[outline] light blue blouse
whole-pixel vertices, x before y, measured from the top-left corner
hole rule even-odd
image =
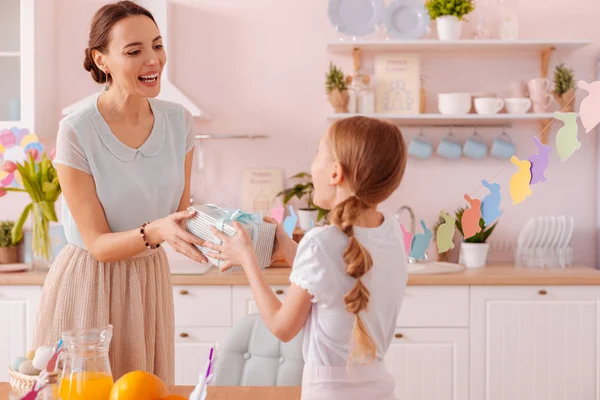
[[[85,172],[94,178],[97,194],[103,208],[109,226],[112,232],[120,232],[140,227],[142,223],[164,217],[176,211],[183,193],[185,182],[185,156],[194,146],[193,117],[184,107],[176,103],[164,101],[152,98],[148,99],[155,119],[153,127],[147,140],[137,149],[126,146],[112,132],[97,108],[97,97],[82,109],[70,114],[60,121],[57,137],[55,164],[62,164]],[[62,199],[62,220],[67,241],[82,248],[86,248],[69,209],[67,202]]]

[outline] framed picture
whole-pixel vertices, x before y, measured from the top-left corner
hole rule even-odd
[[[261,212],[266,215],[270,212],[277,194],[283,190],[284,182],[283,170],[278,168],[246,168],[243,170],[242,189],[242,209],[247,212]]]
[[[404,54],[383,54],[375,56],[375,83],[376,113],[387,114],[419,114],[420,110],[420,59],[418,55]]]

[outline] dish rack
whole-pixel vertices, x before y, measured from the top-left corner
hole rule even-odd
[[[538,216],[529,219],[519,234],[515,256],[515,264],[517,268],[543,268],[562,269],[573,265],[573,250],[571,246],[571,241],[574,225],[574,221],[573,217],[560,216]]]

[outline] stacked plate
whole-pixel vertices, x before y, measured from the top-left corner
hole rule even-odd
[[[393,39],[418,39],[429,33],[430,19],[422,1],[418,0],[393,0],[385,7],[383,0],[328,0],[328,15],[330,23],[341,34],[353,37],[370,35],[374,33],[379,25],[384,24],[388,36]]]
[[[573,217],[560,216],[540,216],[529,219],[520,233],[517,241],[516,264],[519,267],[534,267],[563,268],[572,264],[572,253],[571,242],[574,226],[574,221]]]

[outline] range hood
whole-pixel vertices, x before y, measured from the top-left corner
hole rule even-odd
[[[169,61],[164,67],[161,79],[161,91],[157,98],[168,101],[172,101],[180,104],[187,108],[193,116],[202,119],[210,119],[209,115],[195,104],[178,88],[169,80]],[[169,32],[168,27],[168,4],[169,0],[138,0],[137,3],[148,9],[153,15],[160,30],[163,41],[168,49],[168,43]],[[63,115],[67,115],[92,101],[98,93],[94,93],[62,109]]]

